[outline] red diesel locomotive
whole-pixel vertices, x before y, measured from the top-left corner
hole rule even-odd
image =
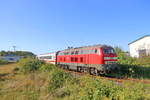
[[[89,72],[90,74],[94,74],[98,75],[99,74],[103,74],[108,73],[114,70],[115,70],[117,62],[117,56],[114,49],[110,46],[104,45],[96,45],[94,46],[89,46],[76,48],[72,48],[57,52],[56,55],[56,63],[57,65],[66,69],[75,70],[79,72]]]

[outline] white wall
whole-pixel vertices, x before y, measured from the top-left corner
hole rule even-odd
[[[144,38],[137,41],[133,43],[129,44],[130,56],[135,57],[139,57],[139,53],[138,50],[148,49],[147,50],[147,55],[149,53],[150,55],[150,36],[146,36],[148,37],[144,37]]]

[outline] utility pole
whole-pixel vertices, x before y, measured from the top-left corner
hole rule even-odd
[[[13,46],[14,52],[16,51],[16,46]]]

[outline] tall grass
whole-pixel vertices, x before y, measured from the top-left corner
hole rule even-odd
[[[33,59],[29,58],[31,59],[26,59],[19,62],[20,70],[24,69],[28,74],[24,74],[19,73],[14,76],[11,77],[4,80],[0,80],[0,94],[1,100],[150,100],[150,85],[148,84],[138,83],[127,81],[123,83],[118,83],[111,81],[110,81],[103,79],[97,78],[93,78],[87,75],[77,78],[76,78],[60,69],[57,66],[49,64],[46,64],[36,59]],[[130,68],[126,68],[126,65],[121,67],[126,70]],[[34,67],[30,69],[28,69],[27,66],[30,67]],[[20,71],[22,72],[24,73],[24,71]]]
[[[39,70],[39,69],[42,65],[43,63],[44,65],[44,62],[37,60],[39,59],[29,58],[23,58],[25,59],[21,59],[18,64],[20,68],[21,72],[26,73],[34,72],[38,70]]]
[[[0,60],[0,65],[7,64],[8,64],[8,61],[1,59]]]

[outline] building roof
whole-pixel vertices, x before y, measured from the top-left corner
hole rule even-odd
[[[146,35],[133,41],[128,44],[129,45],[133,43],[146,37],[150,37],[150,35]]]

